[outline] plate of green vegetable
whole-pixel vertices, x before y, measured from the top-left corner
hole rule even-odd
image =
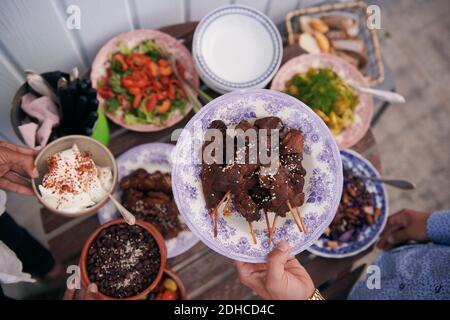
[[[352,86],[356,85],[368,88],[368,84],[362,73],[352,65],[340,58],[329,54],[319,53],[321,54],[309,54],[301,55],[290,60],[280,68],[272,82],[271,89],[284,92],[299,99],[312,109],[327,125],[333,134],[340,149],[349,148],[358,142],[369,129],[373,114],[373,98],[369,95],[358,92]]]
[[[148,132],[158,131],[172,126],[184,118],[192,108],[183,85],[184,80],[189,81],[195,89],[199,87],[199,81],[190,52],[172,36],[156,30],[134,30],[115,37],[105,44],[98,53],[92,65],[91,80],[97,91],[99,101],[108,118],[117,124],[133,131]]]

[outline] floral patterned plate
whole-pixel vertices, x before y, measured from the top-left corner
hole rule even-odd
[[[321,53],[319,54],[304,54],[290,60],[283,65],[275,76],[272,82],[271,89],[281,91],[285,89],[285,84],[297,73],[305,72],[310,68],[330,68],[342,79],[348,83],[358,85],[362,87],[369,87],[368,83],[361,72],[351,64],[340,58],[330,54]],[[373,114],[373,100],[372,96],[363,93],[357,92],[359,96],[360,102],[355,109],[355,118],[352,124],[335,137],[337,143],[340,149],[350,148],[358,142],[366,133],[370,126]]]
[[[380,207],[380,215],[373,225],[365,229],[359,236],[358,241],[343,244],[337,248],[328,248],[326,238],[321,237],[307,250],[316,255],[331,258],[342,258],[355,255],[363,251],[375,242],[385,226],[388,216],[388,197],[383,184],[377,183],[367,180],[365,183],[367,189],[372,195],[372,199],[378,209]],[[341,153],[343,167],[351,170],[360,175],[372,177],[380,177],[378,172],[367,159],[364,158],[359,154],[351,150],[342,150]]]
[[[117,158],[117,163],[119,175],[119,181],[124,177],[139,168],[145,169],[149,172],[154,172],[158,170],[162,172],[170,172],[172,167],[170,154],[173,150],[174,146],[170,144],[160,143],[150,143],[141,145],[128,150]],[[190,230],[180,232],[176,238],[165,241],[168,253],[168,259],[177,256],[185,252],[194,246],[199,240]],[[113,203],[110,201],[97,212],[100,223],[103,224],[119,217],[119,213]],[[121,197],[121,192],[118,185],[113,195],[118,201]],[[180,216],[181,221],[184,222],[183,217]]]
[[[226,94],[214,100],[200,110],[188,123],[179,138],[173,154],[172,185],[176,203],[188,226],[207,246],[219,253],[232,259],[255,263],[265,261],[267,255],[280,240],[289,241],[292,247],[292,254],[297,254],[310,246],[322,233],[332,220],[337,209],[342,191],[342,167],[340,155],[333,136],[322,120],[309,108],[298,100],[285,94],[273,90],[255,89],[246,91],[238,91]],[[266,116],[278,116],[287,127],[299,129],[304,133],[304,158],[302,163],[306,170],[304,191],[305,195],[305,204],[300,208],[308,230],[308,234],[299,233],[291,215],[278,219],[277,227],[272,246],[268,241],[268,235],[264,218],[253,224],[258,244],[253,244],[247,222],[235,211],[230,216],[224,217],[219,209],[218,238],[213,237],[213,223],[206,207],[200,178],[201,166],[201,148],[205,131],[212,121],[220,119],[227,125],[234,125],[244,119],[250,120]],[[269,218],[273,220],[273,213],[269,213]]]

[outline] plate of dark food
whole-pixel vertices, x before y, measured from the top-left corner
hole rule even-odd
[[[198,76],[195,70],[191,55],[186,47],[171,36],[160,31],[143,29],[130,31],[117,36],[104,45],[97,55],[92,66],[91,80],[93,85],[97,90],[99,102],[109,119],[121,126],[133,131],[146,132],[158,131],[174,125],[187,115],[192,108],[183,85],[184,80],[189,81],[194,88],[198,88],[199,84]]]
[[[342,166],[339,152],[331,132],[315,113],[300,101],[283,93],[271,90],[255,89],[225,94],[211,102],[191,119],[180,136],[173,154],[172,185],[176,203],[189,228],[210,248],[231,259],[255,263],[265,261],[267,255],[279,241],[286,240],[292,245],[292,255],[298,254],[315,242],[331,222],[338,207],[342,185]]]
[[[118,200],[138,219],[152,223],[161,233],[164,237],[168,253],[168,258],[174,257],[187,251],[197,243],[198,239],[187,227],[184,222],[184,218],[180,215],[172,194],[171,171],[172,164],[171,155],[174,145],[162,143],[147,143],[128,150],[117,158],[117,162],[119,177],[119,183],[113,195]],[[98,217],[101,224],[120,217],[114,204],[110,201],[98,211]]]
[[[366,133],[370,126],[373,114],[373,96],[356,91],[352,86],[370,87],[368,82],[357,68],[346,61],[331,54],[319,53],[301,55],[290,60],[281,67],[272,82],[271,89],[282,91],[300,100],[310,107],[327,125],[332,132],[340,149],[349,148],[358,142]]]
[[[382,231],[386,223],[388,215],[388,200],[386,191],[383,184],[361,179],[360,176],[375,177],[379,177],[379,174],[369,161],[354,151],[348,150],[341,151],[344,176],[344,181],[342,197],[337,212],[333,221],[320,238],[307,250],[319,256],[335,258],[342,258],[355,255],[363,251],[375,242]]]
[[[163,275],[167,258],[164,240],[158,230],[152,225],[146,222],[137,220],[135,225],[129,225],[122,219],[117,219],[99,227],[90,235],[83,248],[80,259],[81,279],[83,286],[87,287],[90,283],[96,283],[99,291],[98,296],[102,300],[120,299],[133,300],[144,299],[159,283]]]

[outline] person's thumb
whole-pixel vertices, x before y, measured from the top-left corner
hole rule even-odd
[[[95,283],[91,283],[87,288],[86,300],[95,300],[97,295],[98,291],[97,285]]]
[[[39,177],[39,173],[36,167],[35,168],[34,160],[33,156],[14,152],[10,154],[9,153],[8,158],[12,166],[13,170],[20,174],[27,176],[31,178],[35,178]]]
[[[267,286],[272,287],[275,285],[279,285],[282,279],[284,272],[284,267],[290,256],[290,245],[285,241],[281,241],[273,251],[269,255],[267,262]]]
[[[388,248],[391,248],[397,245],[405,242],[409,240],[409,235],[406,229],[401,229],[399,230],[394,232],[390,235],[388,236],[387,240],[387,244]]]

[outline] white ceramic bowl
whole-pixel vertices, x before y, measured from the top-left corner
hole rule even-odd
[[[276,73],[281,63],[283,50],[281,37],[275,25],[269,18],[259,11],[251,7],[240,5],[229,5],[218,8],[207,15],[201,20],[195,31],[192,50],[196,69],[203,81],[221,93],[237,90],[265,87]]]

